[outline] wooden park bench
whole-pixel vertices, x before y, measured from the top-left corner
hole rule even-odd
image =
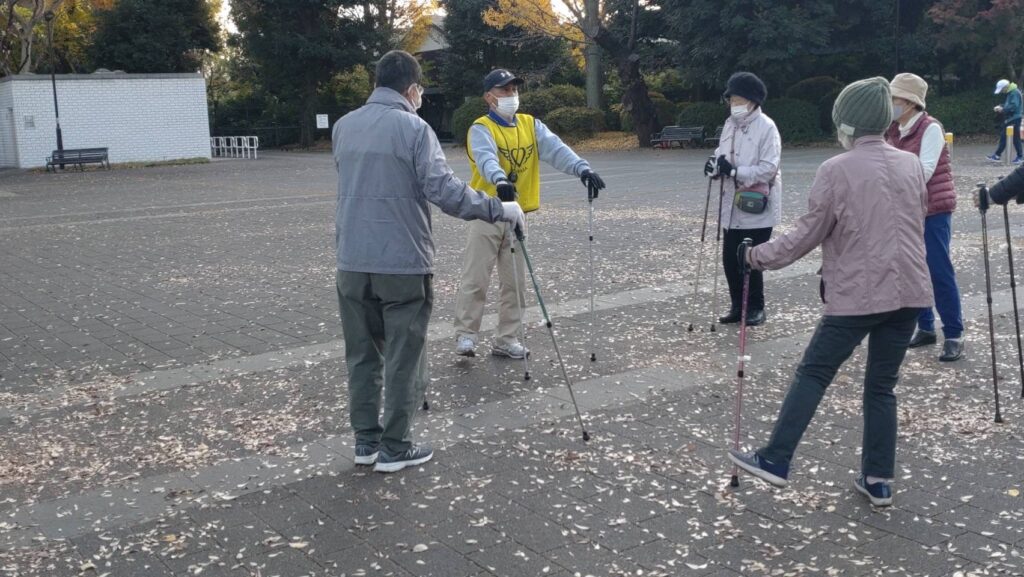
[[[653,146],[660,148],[671,148],[674,143],[678,143],[681,147],[688,143],[698,145],[703,143],[705,132],[703,126],[695,127],[668,126],[663,128],[661,132],[654,135],[651,141]]]
[[[60,151],[56,150],[52,152],[51,156],[46,159],[46,170],[50,171],[52,168],[55,172],[58,166],[63,167],[67,165],[72,165],[77,166],[79,170],[83,170],[83,164],[99,164],[110,170],[108,154],[108,148],[86,148],[84,149],[65,149]]]
[[[716,147],[719,145],[722,133],[724,127],[720,125],[716,129],[714,135],[705,139],[703,143],[705,147],[712,146]]]

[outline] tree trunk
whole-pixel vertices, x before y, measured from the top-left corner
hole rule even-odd
[[[594,42],[609,53],[615,61],[624,91],[622,98],[623,109],[631,114],[640,147],[650,147],[652,135],[661,129],[656,109],[648,94],[648,89],[640,70],[640,55],[625,46],[605,28],[601,26],[593,37]]]
[[[586,86],[586,104],[589,109],[600,109],[602,101],[601,47],[595,41],[589,41],[585,50]],[[599,9],[599,0],[585,0],[586,29],[592,30],[600,24]]]

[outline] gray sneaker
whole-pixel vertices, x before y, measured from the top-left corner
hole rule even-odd
[[[433,455],[432,449],[428,447],[424,447],[413,445],[409,450],[396,455],[391,455],[382,449],[379,454],[374,469],[375,472],[390,473],[399,471],[407,467],[420,465],[431,460]]]
[[[476,342],[470,337],[463,335],[458,337],[457,341],[456,354],[462,356],[471,357],[475,357]]]
[[[523,359],[529,354],[529,350],[519,342],[515,342],[511,343],[505,343],[495,344],[492,348],[492,355],[497,356],[505,357],[513,359]]]
[[[379,445],[357,444],[354,453],[354,461],[356,465],[373,465],[376,461],[379,455]]]

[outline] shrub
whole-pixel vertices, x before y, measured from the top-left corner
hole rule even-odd
[[[520,97],[520,111],[545,121],[548,114],[555,109],[566,107],[581,107],[586,105],[586,99],[584,90],[578,87],[569,85],[557,85],[546,88],[533,90],[522,93]]]
[[[823,135],[830,135],[834,133],[835,129],[832,119],[832,110],[835,102],[843,87],[839,87],[822,98],[818,103],[819,117],[819,127]]]
[[[483,97],[472,97],[454,111],[451,122],[453,135],[455,142],[461,145],[465,146],[467,141],[468,131],[474,121],[481,116],[487,113],[488,107]]]
[[[719,102],[696,102],[692,103],[687,103],[683,106],[676,119],[676,124],[680,126],[704,126],[705,130],[708,135],[712,135],[718,126],[723,125],[728,115],[728,111],[727,107]]]
[[[677,113],[677,108],[675,104],[663,97],[652,97],[651,100],[657,112],[658,122],[662,126],[672,125],[675,120]]]
[[[583,107],[562,107],[554,110],[548,114],[544,123],[557,134],[578,137],[589,136],[603,128],[603,111],[591,109]]]
[[[779,130],[783,143],[805,142],[820,138],[822,134],[819,124],[819,109],[816,105],[806,101],[789,98],[783,98],[765,102],[764,110],[775,122]]]
[[[837,94],[844,86],[844,84],[833,78],[825,76],[818,76],[805,79],[791,86],[785,93],[786,98],[801,100],[815,104],[821,103],[824,98],[833,93]]]
[[[606,130],[613,131],[619,131],[623,130],[622,125],[621,112],[622,108],[620,104],[615,104],[608,107],[608,109],[604,111],[604,125]]]
[[[953,96],[933,97],[927,99],[927,112],[941,122],[945,130],[960,135],[990,133],[998,134],[1002,123],[1002,116],[994,113],[992,108],[1002,101],[994,100],[992,96],[983,94],[962,94]]]

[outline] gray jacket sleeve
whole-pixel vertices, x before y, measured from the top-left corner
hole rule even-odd
[[[539,120],[535,119],[535,133],[537,142],[539,158],[561,172],[579,177],[585,170],[591,169],[589,163],[581,158],[555,134]]]
[[[497,147],[490,132],[485,126],[478,124],[473,124],[469,131],[469,149],[480,173],[489,183],[496,184],[498,180],[508,178],[499,163]]]
[[[419,126],[414,149],[414,158],[417,176],[421,185],[423,193],[429,202],[439,207],[445,214],[465,220],[482,220],[493,223],[499,220],[503,214],[501,202],[497,199],[474,190],[456,177],[447,163],[442,149],[433,132],[425,122]]]

